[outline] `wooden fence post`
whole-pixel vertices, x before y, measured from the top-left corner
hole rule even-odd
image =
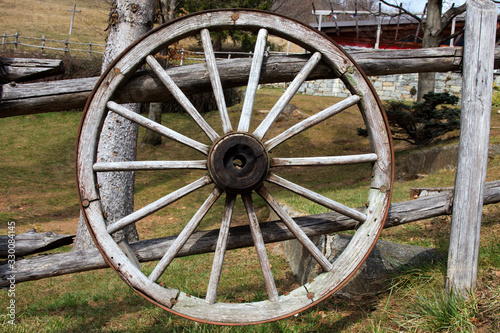
[[[2,50],[5,50],[6,37],[6,33],[4,31],[2,38]]]
[[[45,42],[45,35],[42,35],[42,39],[41,52],[42,53],[44,52]]]
[[[487,164],[493,80],[495,37],[495,32],[497,20],[497,6],[489,0],[469,0],[467,4],[466,17],[462,88],[462,103],[461,126],[459,145],[459,157],[455,185],[448,263],[446,286],[447,290],[467,298],[470,292],[474,292],[476,285],[481,220],[483,200],[482,196],[485,182]]]
[[[16,52],[18,50],[19,34],[17,31],[15,34],[15,48]]]

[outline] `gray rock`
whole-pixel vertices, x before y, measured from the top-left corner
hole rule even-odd
[[[390,281],[390,277],[406,268],[417,267],[425,263],[429,264],[443,259],[442,255],[435,249],[409,245],[404,245],[392,242],[379,240],[373,250],[357,272],[336,294],[343,297],[351,298],[357,296],[371,295],[379,293],[385,290],[389,285]],[[283,242],[283,247],[293,273],[297,275],[298,282],[303,284],[311,280],[321,272],[320,266],[312,259],[310,255],[297,240]],[[334,262],[336,258],[346,247],[353,236],[341,235],[325,236],[318,236],[311,239],[323,249],[330,262]]]
[[[453,146],[449,146],[436,148],[428,150],[416,151],[410,153],[408,157],[406,165],[408,174],[426,173],[425,174],[433,173],[445,168],[453,168],[457,166],[458,156],[458,145]]]
[[[407,159],[406,165],[408,174],[417,174],[421,173],[428,174],[433,173],[446,168],[454,168],[457,166],[458,156],[458,145],[454,145],[425,150],[415,151],[410,153]],[[500,145],[489,145],[489,158],[499,155],[500,149]]]
[[[293,274],[297,276],[298,282],[302,285],[316,277],[320,268],[320,267],[306,249],[301,244],[298,240],[294,239],[282,242],[283,251],[286,257]],[[321,235],[322,236],[317,236],[309,237],[314,244],[320,248],[324,248],[325,236]]]
[[[283,110],[281,114],[286,116],[290,116],[293,112],[294,111],[298,109],[299,108],[295,105],[290,103],[286,105],[286,106]]]
[[[379,293],[387,289],[390,283],[390,277],[405,269],[418,267],[424,264],[431,264],[444,259],[441,253],[435,249],[409,245],[405,245],[392,242],[379,240],[374,248],[360,268],[345,286],[344,286],[335,294],[347,297],[351,297],[359,295],[370,295]],[[327,236],[326,245],[326,254],[330,262],[333,262],[336,257],[345,249],[352,237],[345,235],[335,235],[331,236]]]

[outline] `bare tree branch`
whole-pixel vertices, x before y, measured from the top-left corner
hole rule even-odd
[[[423,23],[422,18],[418,17],[418,16],[412,13],[403,7],[392,4],[384,0],[380,0],[380,2],[390,7],[400,10],[401,12],[397,14],[387,14],[386,12],[387,15],[396,16],[404,14],[408,15],[412,17],[422,24]]]
[[[440,43],[444,43],[463,34],[465,30],[466,29],[462,29],[448,36],[444,37],[440,40]]]
[[[444,31],[446,28],[451,22],[455,17],[465,12],[466,8],[466,3],[464,3],[464,4],[458,7],[453,6],[442,15],[441,22],[441,27],[440,32]]]

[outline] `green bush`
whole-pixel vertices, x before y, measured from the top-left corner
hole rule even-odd
[[[492,98],[492,106],[495,107],[500,107],[500,89],[498,86],[494,85],[493,89]]]
[[[386,104],[385,108],[393,139],[405,141],[415,145],[426,145],[446,133],[460,128],[460,108],[455,107],[459,100],[457,96],[452,95],[448,93],[429,93],[423,96],[424,101],[420,103],[414,102],[411,105],[400,101],[391,101]],[[358,135],[367,136],[368,134],[367,129],[358,128]]]

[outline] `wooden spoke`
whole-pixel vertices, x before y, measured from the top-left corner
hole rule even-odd
[[[345,110],[353,105],[357,104],[361,99],[361,97],[357,95],[353,95],[334,105],[314,115],[307,118],[293,126],[277,136],[269,140],[265,143],[266,147],[269,151],[288,139],[315,125],[331,117],[336,114]]]
[[[209,74],[212,87],[216,100],[222,123],[222,127],[225,134],[232,131],[232,128],[227,109],[221,82],[212,45],[210,34],[208,29],[201,29],[201,37],[203,45],[207,67]]]
[[[128,243],[127,239],[125,237],[118,241],[117,244],[123,252],[135,266],[139,269],[141,269],[141,265],[135,254],[132,249]]]
[[[108,109],[132,121],[166,137],[186,145],[199,151],[206,155],[207,155],[210,148],[206,145],[183,135],[166,127],[136,113],[110,100],[107,104]]]
[[[99,172],[122,171],[156,170],[184,169],[199,169],[203,170],[207,169],[207,160],[198,160],[196,161],[137,161],[115,162],[103,162],[95,163],[93,166],[94,171]]]
[[[332,265],[324,255],[302,230],[297,224],[289,215],[279,204],[271,195],[265,187],[266,186],[261,186],[257,191],[262,198],[268,203],[282,221],[298,240],[316,260],[322,267],[326,271],[330,271],[334,268]]]
[[[130,224],[134,223],[151,214],[167,206],[181,198],[186,195],[212,182],[211,178],[207,175],[194,182],[179,189],[148,205],[128,215],[112,224],[107,227],[107,230],[110,234],[122,229],[126,226]]]
[[[377,154],[371,153],[366,154],[337,156],[306,157],[298,158],[271,158],[271,167],[292,166],[304,166],[337,165],[354,164],[372,162],[376,162],[378,158]]]
[[[249,77],[242,110],[238,127],[238,132],[248,132],[249,130],[255,97],[259,82],[261,70],[268,33],[267,29],[261,28],[258,34],[253,56]]]
[[[274,174],[270,174],[267,180],[268,181],[283,187],[310,200],[328,208],[352,218],[360,222],[365,222],[367,217],[366,215],[356,210],[339,203],[319,194],[305,188],[280,177]]]
[[[219,282],[226,250],[229,231],[233,210],[236,198],[236,195],[234,194],[227,193],[224,214],[219,232],[212,268],[211,274],[207,291],[206,299],[205,299],[208,304],[214,304],[215,302]]]
[[[304,81],[306,80],[310,73],[315,67],[321,59],[321,53],[318,52],[314,53],[306,64],[297,75],[289,86],[285,92],[276,103],[264,119],[253,133],[257,138],[262,139],[276,119],[283,110],[285,108],[296,93]]]
[[[158,77],[167,88],[174,97],[183,107],[190,115],[195,121],[198,125],[205,133],[211,141],[215,141],[219,136],[203,118],[186,96],[171,78],[163,68],[153,56],[150,55],[146,57],[147,64],[148,63]]]
[[[215,202],[218,199],[222,192],[219,188],[215,187],[209,196],[185,227],[177,237],[160,261],[149,276],[149,280],[156,282],[166,269],[179,251],[197,227],[203,218]]]
[[[262,235],[256,214],[254,208],[252,200],[251,194],[242,194],[242,198],[246,209],[250,224],[250,228],[260,266],[262,271],[265,284],[269,299],[271,302],[277,301],[278,297],[278,293],[275,284],[266,250]]]

